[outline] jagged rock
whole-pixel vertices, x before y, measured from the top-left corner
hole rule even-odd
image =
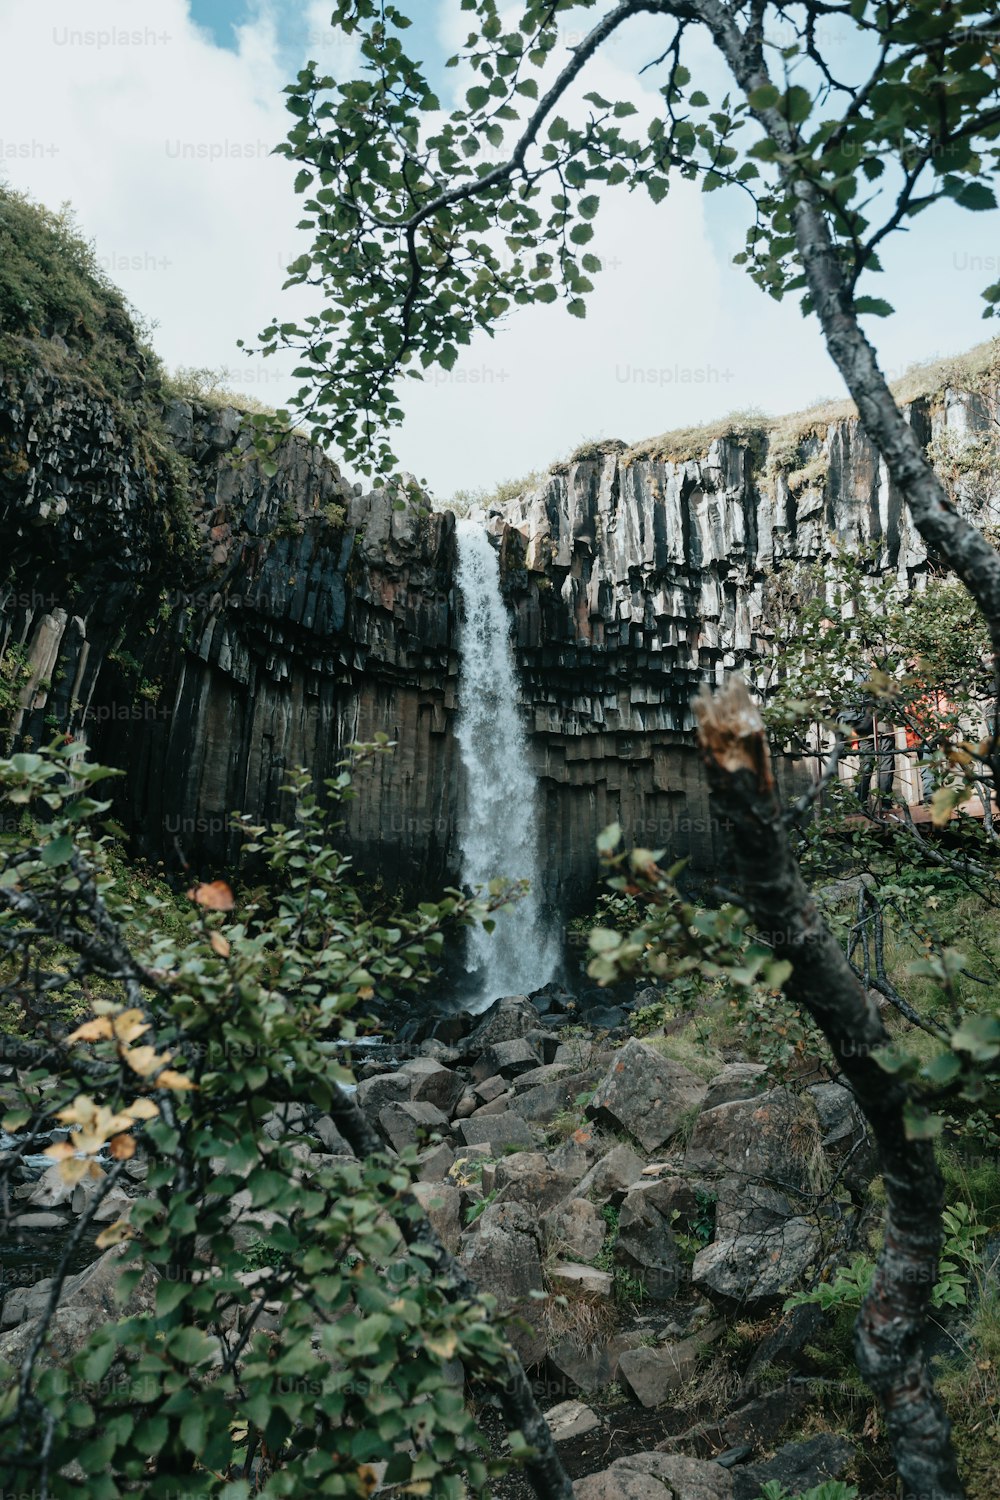
[[[805,1219],[791,1218],[782,1227],[723,1241],[715,1241],[697,1254],[692,1267],[692,1279],[696,1285],[706,1287],[726,1298],[743,1303],[772,1300],[789,1292],[820,1252],[822,1243],[819,1230]]]
[[[522,1210],[520,1205],[505,1205],[506,1212],[494,1213],[489,1209],[482,1215],[481,1223],[462,1253],[462,1259],[469,1274],[482,1290],[496,1297],[501,1312],[517,1308],[524,1312],[531,1312],[530,1292],[543,1290],[543,1277],[537,1242],[530,1221],[510,1210]],[[508,1334],[523,1363],[529,1367],[538,1363],[545,1355],[545,1339],[541,1332],[520,1318],[508,1325]]]
[[[604,1120],[628,1132],[648,1151],[656,1150],[675,1135],[689,1113],[700,1105],[706,1092],[704,1083],[684,1068],[636,1039],[631,1039],[617,1054],[609,1071],[598,1085],[587,1113],[593,1118]]]
[[[747,1062],[733,1062],[725,1065],[721,1072],[709,1080],[706,1096],[702,1105],[703,1113],[721,1104],[754,1097],[763,1091],[762,1087],[767,1077],[767,1070],[764,1065]]]
[[[398,1071],[384,1072],[362,1079],[357,1086],[356,1101],[367,1117],[372,1123],[377,1125],[380,1113],[386,1106],[409,1102],[410,1086],[406,1076]]]
[[[559,1404],[546,1412],[546,1420],[554,1441],[558,1444],[571,1442],[602,1428],[605,1424],[602,1419],[590,1408],[579,1401],[571,1400]]]
[[[606,1470],[577,1481],[574,1486],[576,1500],[734,1500],[734,1481],[728,1471],[718,1465],[685,1456],[653,1452],[635,1454],[618,1459]]]
[[[696,1370],[701,1353],[721,1333],[723,1324],[717,1323],[679,1342],[656,1347],[642,1347],[623,1353],[619,1362],[619,1376],[642,1406],[652,1408],[661,1405],[672,1392],[692,1377]]]
[[[568,1065],[552,1063],[542,1065],[514,1077],[512,1085],[515,1097],[539,1086],[557,1082],[571,1074],[571,1070]]]
[[[597,1161],[577,1185],[576,1196],[587,1197],[599,1203],[620,1202],[631,1186],[641,1178],[644,1162],[630,1147],[622,1144],[614,1147]]]
[[[485,1117],[471,1118],[459,1121],[457,1128],[465,1145],[488,1144],[491,1153],[495,1155],[511,1147],[530,1147],[535,1140],[529,1127],[521,1116],[510,1112]]]
[[[684,1162],[685,1171],[699,1175],[718,1174],[750,1180],[774,1181],[787,1189],[813,1190],[823,1170],[818,1119],[811,1103],[780,1087],[753,1098],[722,1104],[701,1113],[696,1121]]]
[[[317,1118],[310,1128],[312,1134],[316,1136],[328,1152],[333,1155],[344,1155],[349,1156],[353,1154],[349,1144],[337,1129],[331,1117],[326,1114]]]
[[[549,1276],[555,1290],[565,1290],[570,1289],[582,1294],[599,1298],[610,1299],[612,1295],[613,1279],[611,1275],[588,1265],[569,1263],[558,1263],[551,1266]]]
[[[508,1091],[508,1085],[506,1080],[498,1075],[486,1078],[475,1085],[472,1091],[476,1099],[482,1104],[489,1103]]]
[[[512,1097],[509,1092],[505,1091],[489,1103],[475,1109],[470,1116],[464,1118],[477,1119],[502,1114],[508,1112],[512,1106]]]
[[[479,1024],[464,1041],[463,1048],[464,1054],[472,1060],[482,1054],[488,1047],[524,1038],[527,1033],[535,1029],[538,1023],[537,1013],[529,1000],[524,996],[503,997],[485,1013]]]
[[[592,1202],[579,1198],[572,1198],[541,1217],[542,1230],[548,1245],[579,1261],[593,1261],[602,1249],[607,1235],[607,1224]]]
[[[26,1209],[46,1210],[66,1204],[73,1197],[73,1186],[67,1182],[55,1168],[48,1168],[36,1181],[16,1190],[15,1195]]]
[[[443,1142],[420,1153],[417,1159],[416,1180],[426,1182],[438,1182],[447,1177],[456,1159],[454,1149]]]
[[[426,1102],[435,1106],[446,1115],[450,1114],[465,1088],[464,1082],[460,1075],[430,1058],[415,1058],[404,1063],[397,1072],[408,1082],[410,1100],[414,1102]]]
[[[448,1116],[432,1104],[424,1102],[406,1102],[387,1106],[379,1111],[379,1125],[385,1137],[396,1151],[425,1142],[430,1135],[437,1133],[446,1136],[449,1130]]]
[[[157,1277],[155,1271],[147,1270],[123,1308],[117,1299],[116,1292],[120,1278],[127,1268],[120,1263],[125,1246],[117,1246],[106,1251],[91,1265],[65,1282],[59,1305],[52,1317],[44,1359],[67,1360],[77,1353],[97,1327],[153,1311]],[[35,1336],[43,1306],[33,1299],[23,1309],[24,1315],[17,1326],[0,1335],[0,1358],[17,1364]],[[28,1290],[37,1297],[41,1295],[40,1284]]]
[[[457,1188],[447,1184],[416,1181],[413,1186],[413,1194],[423,1209],[445,1248],[453,1255],[458,1252],[461,1235],[460,1208],[460,1194]]]
[[[515,1092],[510,1107],[525,1118],[547,1124],[565,1110],[578,1109],[577,1100],[582,1093],[591,1094],[597,1076],[592,1072],[580,1073],[561,1071],[561,1075],[518,1092],[517,1087],[523,1079],[515,1080]],[[528,1078],[533,1075],[525,1074],[522,1078]]]
[[[569,1337],[558,1340],[548,1351],[548,1364],[554,1376],[550,1386],[560,1393],[592,1393],[603,1389],[617,1378],[621,1353],[640,1344],[641,1333],[631,1330],[613,1336],[598,1346],[591,1342],[582,1344]]]
[[[626,1195],[619,1211],[618,1234],[614,1249],[615,1258],[638,1274],[649,1296],[660,1301],[667,1301],[675,1295],[682,1277],[682,1271],[669,1218],[660,1213],[648,1194],[632,1189]]]
[[[518,1201],[527,1204],[538,1216],[562,1200],[573,1185],[571,1176],[552,1167],[541,1154],[534,1153],[519,1153],[507,1157],[497,1163],[491,1178],[498,1194],[498,1202]],[[490,1191],[484,1180],[484,1190]]]
[[[845,1474],[855,1456],[854,1446],[844,1437],[829,1433],[821,1433],[804,1441],[786,1444],[770,1459],[736,1468],[733,1473],[733,1500],[758,1500],[763,1485],[770,1482],[780,1484],[789,1495],[798,1495],[819,1485],[825,1480],[839,1478]]]
[[[850,1089],[839,1083],[830,1082],[810,1086],[806,1091],[816,1109],[819,1120],[824,1150],[838,1168],[847,1159],[840,1178],[857,1201],[878,1171],[877,1156],[866,1121]]]
[[[783,1193],[765,1182],[748,1181],[741,1177],[731,1176],[721,1179],[716,1185],[714,1232],[716,1239],[725,1240],[777,1228],[798,1213],[801,1205],[796,1196]]]
[[[509,1080],[536,1069],[541,1065],[541,1058],[533,1046],[523,1037],[511,1041],[491,1044],[478,1059],[471,1070],[473,1078],[477,1083],[496,1074]]]

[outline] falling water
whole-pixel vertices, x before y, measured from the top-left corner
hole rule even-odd
[[[475,889],[497,878],[529,881],[529,892],[507,912],[499,913],[492,936],[477,927],[469,931],[466,965],[480,992],[473,1009],[506,994],[529,993],[553,977],[557,960],[551,938],[546,935],[541,906],[535,780],[529,768],[527,742],[518,711],[517,679],[510,639],[510,620],[500,592],[499,561],[485,531],[477,523],[464,519],[457,524],[458,556],[457,580],[464,604],[459,685],[458,739],[466,778],[466,809],[461,831],[462,881]]]

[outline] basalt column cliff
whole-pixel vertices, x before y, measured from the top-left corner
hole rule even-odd
[[[463,787],[455,734],[458,624],[454,517],[347,482],[328,458],[296,436],[279,452],[271,474],[254,457],[244,413],[225,405],[171,398],[136,369],[135,393],[107,393],[52,338],[32,344],[32,358],[0,376],[0,532],[4,538],[0,702],[11,748],[30,748],[60,733],[84,734],[99,758],[126,771],[115,808],[137,851],[214,875],[230,869],[237,843],[226,827],[232,810],[287,817],[291,807],[281,788],[291,767],[307,764],[318,781],[333,774],[348,745],[386,733],[397,747],[359,775],[359,797],[346,808],[345,840],[361,869],[416,892],[458,879]],[[585,451],[488,519],[514,628],[529,749],[539,781],[547,898],[570,906],[593,893],[596,833],[617,818],[629,838],[710,867],[722,853],[693,746],[690,699],[698,684],[736,668],[753,677],[768,657],[767,578],[782,560],[824,558],[834,542],[876,545],[877,566],[918,581],[928,560],[855,419],[815,413],[797,426],[707,435],[692,455],[669,443]],[[976,453],[988,443],[993,383],[973,393],[945,388],[910,403],[910,418],[925,440]]]

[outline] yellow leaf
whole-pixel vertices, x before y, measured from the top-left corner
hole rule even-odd
[[[220,932],[214,931],[210,935],[210,945],[215,953],[221,957],[226,958],[230,955],[231,947],[229,942]]]
[[[68,1184],[75,1185],[89,1175],[89,1170],[92,1164],[88,1159],[74,1156],[69,1159],[62,1161],[57,1169],[62,1180]]]
[[[65,1123],[72,1124],[86,1124],[92,1122],[97,1117],[97,1107],[92,1099],[84,1095],[78,1095],[71,1106],[66,1107],[56,1113],[55,1118]]]
[[[209,910],[226,911],[234,910],[235,902],[232,891],[225,881],[215,881],[208,883],[204,883],[192,888],[188,892],[188,898]]]
[[[101,999],[97,999],[91,1002],[91,1007],[95,1014],[99,1016],[108,1016],[118,1014],[122,1008],[119,1003]]]
[[[115,1019],[113,1026],[115,1036],[123,1043],[130,1044],[138,1037],[150,1029],[150,1023],[146,1021],[141,1010],[134,1008],[124,1012]]]
[[[151,1099],[138,1099],[125,1108],[124,1113],[135,1120],[145,1120],[153,1118],[159,1115],[159,1108]]]
[[[424,1346],[433,1354],[443,1360],[450,1360],[454,1355],[457,1345],[457,1336],[453,1334],[448,1334],[436,1339],[430,1337],[424,1338]]]
[[[74,1147],[67,1141],[56,1142],[41,1153],[54,1161],[60,1161],[66,1159],[75,1155]]]
[[[101,1231],[94,1242],[96,1247],[103,1250],[119,1243],[124,1240],[134,1237],[134,1230],[125,1220],[117,1220]]]
[[[156,1080],[156,1086],[173,1090],[194,1090],[198,1085],[184,1074],[175,1070],[167,1069],[159,1074]]]
[[[111,1022],[104,1016],[84,1023],[66,1038],[67,1045],[77,1042],[91,1042],[111,1038],[112,1034]]]
[[[111,1138],[109,1142],[110,1155],[116,1160],[129,1160],[135,1155],[136,1143],[132,1135],[125,1133],[119,1133]]]
[[[930,800],[931,819],[934,827],[939,828],[946,826],[959,799],[959,789],[954,787],[941,787],[934,792]]]
[[[122,1057],[128,1066],[141,1077],[148,1077],[157,1069],[171,1061],[171,1053],[157,1054],[154,1047],[148,1045],[122,1051]]]

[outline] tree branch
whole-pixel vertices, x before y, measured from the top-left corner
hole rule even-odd
[[[905,1109],[910,1097],[904,1083],[881,1069],[872,1054],[889,1040],[882,1021],[841,947],[825,925],[803,881],[791,850],[770,766],[764,723],[740,679],[732,679],[713,697],[705,688],[695,701],[701,750],[713,798],[731,830],[735,871],[744,904],[757,925],[771,933],[775,953],[793,965],[785,993],[808,1011],[823,1031],[870,1124],[888,1193],[885,1241],[855,1332],[859,1368],[882,1402],[899,1472],[911,1500],[959,1500],[962,1494],[950,1441],[950,1425],[936,1394],[923,1346],[930,1295],[937,1276],[944,1188],[931,1143],[906,1139]]]

